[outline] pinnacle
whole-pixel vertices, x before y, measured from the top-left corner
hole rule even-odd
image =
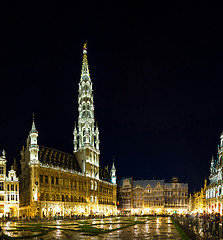
[[[30,133],[37,133],[36,126],[35,128],[34,116],[34,112],[33,114],[33,118],[32,127]]]
[[[113,161],[112,170],[116,170],[114,163],[114,158]]]

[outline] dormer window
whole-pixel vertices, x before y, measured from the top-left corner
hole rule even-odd
[[[11,176],[11,181],[13,181],[13,176]]]
[[[0,167],[0,174],[4,174],[4,168],[2,167]]]

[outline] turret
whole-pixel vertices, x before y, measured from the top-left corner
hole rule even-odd
[[[111,170],[111,180],[113,184],[116,184],[116,169],[114,163],[114,158],[113,160],[113,164]]]
[[[33,117],[33,121],[31,130],[29,134],[30,142],[29,146],[30,158],[30,164],[39,164],[38,157],[39,146],[37,144],[38,131],[36,129],[34,119],[34,115]]]
[[[204,184],[204,190],[206,190],[207,186],[207,179],[205,177]]]
[[[14,158],[14,162],[12,166],[12,168],[16,173],[17,171],[17,167],[16,158]]]
[[[99,150],[99,142],[100,144],[99,138],[99,134],[98,123],[96,123],[95,137],[95,141],[96,149]]]
[[[223,133],[222,131],[220,138],[220,147],[223,147]]]
[[[215,172],[214,171],[214,156],[212,155],[211,165],[210,170],[211,173]]]
[[[74,133],[73,131],[74,137],[74,141],[73,139],[74,147],[74,152],[77,152],[77,145],[78,143],[77,139],[78,135],[76,126],[76,122],[75,121]]]
[[[6,153],[4,149],[2,152],[2,158],[5,159],[6,159]]]
[[[0,155],[0,175],[5,175],[1,177],[5,178],[4,177],[6,174],[6,161],[7,163],[6,157],[6,153],[4,149],[2,152],[2,155]]]

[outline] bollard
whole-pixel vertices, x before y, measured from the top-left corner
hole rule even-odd
[[[214,235],[215,235],[216,230],[216,226],[215,222],[213,222],[212,229],[212,230],[211,234]]]
[[[3,239],[3,230],[0,225],[0,240]]]
[[[222,238],[222,223],[219,223],[219,238]]]

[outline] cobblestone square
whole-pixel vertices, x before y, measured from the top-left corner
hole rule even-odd
[[[179,240],[181,239],[170,218],[171,217],[118,217],[116,218],[95,219],[77,220],[68,221],[64,220],[41,222],[2,222],[1,225],[6,236],[12,237],[12,239],[16,239],[19,237],[29,238],[34,240],[45,239],[43,240],[63,239],[61,240],[72,239],[76,240],[83,239],[101,240],[118,239],[174,239]]]

